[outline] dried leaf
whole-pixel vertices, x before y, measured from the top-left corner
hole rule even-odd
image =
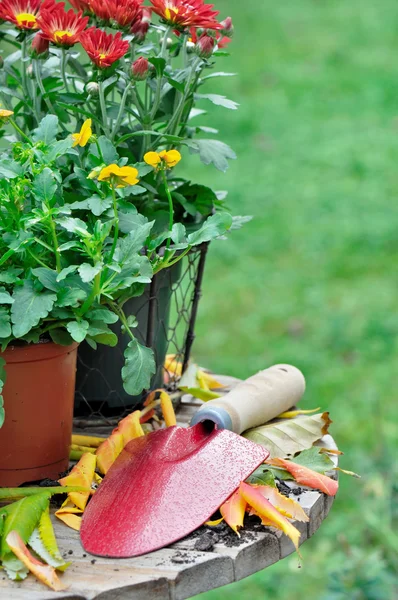
[[[275,487],[271,487],[267,485],[262,485],[258,486],[254,486],[278,511],[286,517],[292,519],[302,522],[308,522],[309,518],[308,517],[298,502],[281,494]]]
[[[199,369],[197,375],[198,383],[203,382],[203,388],[211,390],[225,388],[225,385],[220,382],[207,372]],[[202,385],[199,386],[202,387]]]
[[[240,490],[243,497],[246,501],[262,519],[264,524],[268,526],[271,525],[283,531],[292,541],[297,551],[298,550],[299,540],[301,534],[261,493],[258,489],[245,483],[240,483]]]
[[[77,516],[83,513],[82,509],[76,507],[68,498],[62,505],[60,509],[55,512],[55,516],[62,521],[68,526],[75,530],[79,531],[81,526],[81,517]]]
[[[179,387],[180,390],[186,394],[190,394],[196,398],[206,402],[213,399],[219,398],[221,395],[215,392],[204,390],[199,388]]]
[[[122,434],[118,433],[112,433],[101,445],[96,451],[97,463],[97,467],[100,472],[105,475],[111,466],[123,449],[124,445],[123,438]]]
[[[224,520],[223,516],[222,518],[215,520],[211,521],[207,521],[203,524],[209,527],[215,527],[221,524]]]
[[[62,584],[57,575],[54,568],[39,561],[31,554],[17,531],[11,531],[7,536],[6,541],[8,545],[19,560],[43,583],[55,591],[60,591],[66,589]]]
[[[96,456],[90,453],[85,453],[79,461],[68,475],[58,481],[62,486],[77,485],[81,485],[87,488],[91,488],[97,460]],[[67,495],[73,503],[82,510],[84,510],[91,492],[71,492]]]
[[[299,465],[292,461],[277,458],[267,460],[266,462],[272,465],[281,466],[291,473],[299,484],[315,489],[319,490],[330,496],[335,496],[338,489],[338,482],[322,474],[316,472],[306,467]]]
[[[123,438],[123,447],[131,440],[145,435],[140,423],[141,411],[137,410],[130,414],[119,422],[117,429],[115,429],[113,433],[122,434]]]
[[[94,447],[84,446],[71,443],[71,452],[78,452],[82,454],[89,453],[95,454],[95,452],[96,448]]]
[[[312,447],[313,444],[327,433],[330,424],[329,413],[327,413],[304,417],[299,417],[289,420],[284,420],[275,422],[248,430],[243,434],[245,438],[260,444],[268,449],[271,457],[279,457],[284,458],[291,457],[305,449]]]
[[[356,473],[351,471],[345,470],[339,467],[335,467],[335,469],[349,476],[360,479],[361,477],[360,475]]]
[[[170,396],[166,392],[162,391],[160,395],[160,404],[163,415],[165,421],[166,427],[174,426],[177,424],[176,417],[173,405]]]
[[[281,418],[287,418],[289,419],[294,418],[300,415],[311,414],[316,412],[320,410],[320,407],[319,407],[315,409],[305,410],[299,410],[286,411],[278,415],[276,418],[280,419]]]
[[[228,525],[239,535],[238,529],[244,526],[243,524],[247,503],[238,488],[232,495],[219,509],[222,516]]]
[[[91,436],[81,435],[77,435],[73,434],[72,437],[72,444],[76,445],[89,447],[96,448],[100,446],[101,444],[106,438]]]

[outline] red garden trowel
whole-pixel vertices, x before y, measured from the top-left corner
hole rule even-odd
[[[208,402],[196,413],[189,428],[170,427],[130,441],[112,466],[85,510],[80,534],[82,543],[86,551],[95,555],[113,557],[131,557],[141,555],[166,546],[184,537],[202,525],[238,487],[269,455],[266,449],[238,435],[249,428],[261,425],[297,403],[305,390],[305,380],[300,371],[289,365],[277,365],[261,372],[238,385],[222,398]]]

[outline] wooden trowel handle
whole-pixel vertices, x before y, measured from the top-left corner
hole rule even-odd
[[[303,395],[305,390],[305,379],[300,370],[293,366],[280,364],[271,367],[256,374],[245,381],[240,383],[230,392],[221,398],[207,402],[193,417],[191,425],[208,420],[213,421],[219,428],[228,429],[239,434],[246,430],[263,424],[271,420],[297,403]]]

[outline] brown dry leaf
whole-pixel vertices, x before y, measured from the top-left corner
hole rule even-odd
[[[287,420],[275,421],[265,425],[248,430],[242,435],[246,438],[263,446],[269,450],[271,457],[289,458],[302,451],[311,447],[318,440],[328,433],[328,427],[332,422],[329,418],[329,412],[310,416],[301,416]]]
[[[39,561],[30,552],[17,531],[11,531],[8,535],[6,539],[7,544],[18,559],[43,583],[55,591],[61,591],[66,589],[59,579],[54,568]]]

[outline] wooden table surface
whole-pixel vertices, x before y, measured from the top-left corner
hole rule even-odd
[[[264,527],[259,531],[242,532],[242,537],[239,545],[230,547],[222,543],[216,543],[211,551],[199,551],[194,549],[195,539],[190,537],[158,551],[139,557],[128,559],[99,558],[86,553],[80,544],[79,533],[69,528],[53,516],[54,527],[61,552],[72,564],[60,578],[68,588],[62,592],[53,592],[40,583],[31,575],[21,583],[11,582],[4,574],[0,578],[0,599],[8,600],[182,600],[203,592],[238,581],[279,561],[294,551],[293,543],[281,531]],[[301,493],[298,501],[310,518],[308,523],[293,523],[301,532],[300,545],[314,534],[328,514],[334,499],[318,492],[308,490]],[[178,424],[186,426],[200,402],[189,396],[184,396],[178,414]],[[335,448],[334,440],[328,435],[321,440],[320,446]],[[224,383],[231,386],[237,381],[232,378],[216,376]],[[337,471],[330,474],[337,479]],[[292,482],[287,482],[292,488],[296,485]]]

